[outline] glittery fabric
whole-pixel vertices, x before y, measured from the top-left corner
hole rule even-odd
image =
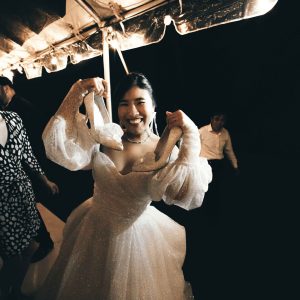
[[[174,300],[193,299],[191,288],[185,281],[182,270],[185,254],[185,229],[167,216],[150,205],[151,201],[159,201],[162,197],[167,203],[179,205],[187,210],[201,205],[206,190],[211,179],[211,169],[205,159],[199,159],[200,141],[197,128],[194,124],[186,132],[179,154],[174,154],[168,165],[163,169],[151,172],[133,172],[123,175],[116,168],[113,162],[106,154],[99,152],[97,147],[83,147],[77,140],[74,152],[80,149],[88,157],[92,167],[95,185],[93,197],[84,202],[72,212],[67,221],[64,231],[64,238],[60,253],[39,294],[38,300],[81,300],[85,299],[100,300]],[[57,127],[60,122],[69,122],[62,118],[57,121],[51,121],[44,136],[45,148],[65,145],[68,141],[57,141],[60,137],[68,138],[67,134],[58,134]],[[66,168],[76,169],[83,165],[80,161],[77,166],[75,155],[60,159]],[[62,155],[64,149],[60,149],[56,155]],[[54,154],[56,148],[47,150]],[[51,142],[47,143],[48,134],[51,138]]]

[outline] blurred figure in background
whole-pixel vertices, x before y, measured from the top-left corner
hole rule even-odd
[[[210,199],[204,202],[203,207],[208,209],[210,214],[218,213],[220,196],[220,184],[224,175],[225,164],[224,157],[226,156],[230,163],[236,175],[239,174],[238,162],[232,146],[231,138],[228,130],[224,127],[227,117],[225,112],[220,111],[212,114],[210,120],[210,124],[202,127],[199,130],[201,142],[201,147],[200,156],[207,158],[208,162],[212,168],[213,178],[209,191],[205,197]]]
[[[58,188],[56,184],[48,179],[39,164],[32,152],[31,146],[21,119],[15,112],[0,111],[0,255],[3,261],[3,265],[0,271],[0,299],[12,299],[16,300],[25,299],[21,292],[21,286],[29,265],[31,256],[35,248],[34,240],[39,231],[40,224],[40,220],[30,179],[22,168],[25,163],[48,190],[52,194],[58,193]]]
[[[41,137],[43,129],[43,122],[41,114],[34,106],[33,104],[16,93],[13,83],[8,78],[0,76],[0,109],[3,111],[9,111],[16,112],[21,118],[26,129],[31,146],[34,154],[43,168],[44,170],[47,161]],[[36,262],[44,258],[53,248],[54,244],[42,218],[38,212],[40,219],[40,224],[41,224],[38,235],[35,240],[39,243],[39,247],[32,258],[32,262]],[[32,182],[34,192],[36,196],[36,200],[42,199],[50,196],[50,195],[34,172],[24,163],[23,167]]]

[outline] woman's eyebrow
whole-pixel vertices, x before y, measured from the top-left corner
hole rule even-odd
[[[138,97],[132,100],[134,101],[138,101],[145,100],[145,98],[143,97]],[[122,99],[118,102],[120,103],[121,102],[127,102],[131,100],[126,99]]]

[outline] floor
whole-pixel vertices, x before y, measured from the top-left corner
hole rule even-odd
[[[40,261],[36,263],[31,264],[24,281],[22,288],[23,292],[28,295],[33,295],[38,289],[42,284],[45,278],[48,273],[50,267],[57,256],[61,243],[62,239],[62,235],[64,226],[64,222],[57,217],[44,206],[38,202],[37,206],[45,223],[47,228],[51,235],[51,237],[54,242],[54,249],[49,253],[47,257]]]

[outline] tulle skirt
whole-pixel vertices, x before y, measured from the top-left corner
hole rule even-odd
[[[64,238],[59,255],[37,297],[38,300],[82,300],[86,299],[95,300],[172,300],[193,299],[191,288],[185,281],[182,270],[186,250],[185,233],[184,227],[180,225],[152,206],[148,206],[142,214],[134,220],[127,220],[119,223],[100,207],[91,198],[78,207],[69,217],[64,230]]]

